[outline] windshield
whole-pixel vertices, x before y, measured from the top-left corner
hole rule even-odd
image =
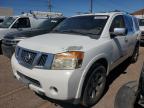
[[[140,19],[139,22],[139,24],[140,26],[144,26],[144,19]]]
[[[38,28],[42,29],[40,28],[45,29],[51,30],[52,29],[61,22],[64,18],[59,19],[53,18],[52,19],[48,19],[46,20],[36,28]]]
[[[9,17],[7,18],[1,23],[0,28],[9,28],[12,23],[17,19],[13,17]]]
[[[108,16],[90,15],[92,16],[84,16],[72,17],[65,20],[56,27],[53,31],[53,32],[68,33],[74,33],[84,35],[89,35],[87,36],[94,35],[101,35],[101,34],[106,23],[108,19]]]

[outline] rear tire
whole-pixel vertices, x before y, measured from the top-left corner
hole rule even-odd
[[[90,70],[91,72],[91,73],[86,83],[86,85],[84,89],[82,100],[82,105],[86,107],[88,107],[92,106],[98,102],[102,95],[103,94],[106,82],[106,70],[104,66],[100,64],[96,64],[94,68]]]
[[[134,63],[138,60],[139,52],[139,45],[136,45],[135,49],[132,56],[131,57],[131,62]]]

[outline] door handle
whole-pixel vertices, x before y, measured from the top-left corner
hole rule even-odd
[[[128,42],[128,40],[129,39],[125,38],[125,42]]]

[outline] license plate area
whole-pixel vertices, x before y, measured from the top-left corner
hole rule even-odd
[[[25,75],[19,72],[16,73],[20,76],[20,81],[21,81],[25,84],[27,85],[32,84],[36,86],[41,88],[40,82],[36,80]]]

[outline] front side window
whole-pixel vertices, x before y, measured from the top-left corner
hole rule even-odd
[[[120,16],[116,16],[113,21],[110,28],[110,32],[114,32],[114,28],[125,28],[125,25],[124,20],[122,15],[118,15]]]
[[[53,31],[55,32],[66,33],[70,33],[79,34],[87,36],[93,36],[95,38],[99,38],[105,26],[108,19],[108,16],[100,15],[102,16],[96,15],[93,15],[89,16],[82,16],[72,17],[65,20],[56,27]]]
[[[136,18],[134,18],[134,21],[136,30],[140,30],[139,29],[138,19]]]
[[[9,17],[5,19],[0,26],[0,28],[8,28],[12,25],[11,24],[17,19],[13,17]]]
[[[144,19],[140,19],[139,22],[139,24],[140,26],[144,26]]]
[[[29,18],[19,18],[13,26],[12,28],[30,28],[30,22]]]

